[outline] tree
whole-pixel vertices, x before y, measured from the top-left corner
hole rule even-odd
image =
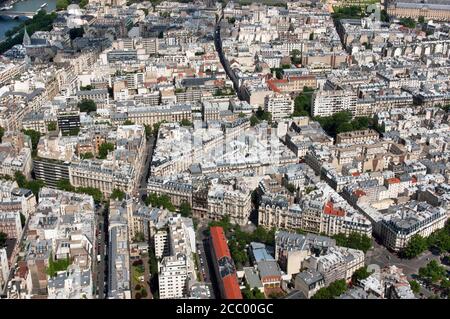
[[[420,24],[424,24],[425,22],[425,17],[423,16],[419,16],[418,21]]]
[[[190,217],[192,215],[192,211],[191,206],[188,202],[182,202],[180,205],[180,210],[179,208],[180,214],[184,217]]]
[[[85,152],[87,153],[80,154],[80,158],[83,159],[90,159],[94,158],[94,154],[91,152]]]
[[[450,252],[450,221],[447,221],[444,228],[436,231],[431,234],[427,239],[429,249],[433,249],[438,251],[440,253],[446,252]]]
[[[28,189],[30,189],[35,196],[38,197],[38,196],[40,189],[44,187],[45,185],[44,181],[38,180],[31,180],[33,181],[28,181],[26,187]]]
[[[412,291],[416,294],[420,292],[420,285],[417,281],[413,280],[412,280],[410,281],[409,282],[410,286]]]
[[[5,132],[4,128],[0,126],[0,144],[2,142],[2,138],[3,138]]]
[[[309,39],[310,40],[314,40],[314,32],[312,32],[311,34],[310,32]]]
[[[173,212],[175,211],[175,208],[171,201],[169,196],[165,195],[158,196],[158,195],[154,193],[150,193],[147,197],[145,201],[146,204],[155,207],[163,207],[163,208]]]
[[[99,147],[99,154],[98,158],[101,159],[106,159],[107,156],[110,151],[114,151],[114,144],[106,142],[103,142]]]
[[[294,109],[293,116],[308,116],[311,112],[311,100],[312,96],[311,94],[314,90],[305,86],[302,93],[301,93],[295,98],[294,103]]]
[[[350,248],[362,250],[362,251],[367,252],[372,246],[372,239],[366,235],[361,234],[353,232],[347,236],[344,234],[338,234],[331,237],[336,240],[336,244],[339,246],[342,246]]]
[[[433,283],[439,282],[440,281],[445,278],[446,274],[446,269],[442,266],[435,260],[432,260],[424,267],[419,268],[419,277],[420,277]]]
[[[144,298],[148,296],[147,290],[144,288],[142,288],[141,293],[142,297]]]
[[[293,64],[297,64],[301,63],[301,57],[300,59],[301,52],[297,49],[293,49],[290,54],[291,56],[291,60]]]
[[[103,195],[101,191],[99,189],[91,187],[78,187],[76,190],[77,193],[83,193],[89,195],[91,195],[96,203],[100,203],[103,199]]]
[[[258,124],[259,122],[258,118],[254,115],[253,114],[250,118],[250,122],[251,126],[254,126]]]
[[[80,0],[79,3],[80,8],[84,8],[89,2],[89,0]]]
[[[153,126],[153,133],[155,137],[157,137],[159,129],[161,124],[166,123],[166,122],[164,119],[163,121],[155,123]]]
[[[339,296],[344,293],[347,289],[347,285],[344,279],[342,279],[331,283],[328,287],[324,287],[320,289],[313,295],[312,299],[333,299]]]
[[[188,127],[192,126],[192,122],[187,119],[182,119],[180,123],[181,126],[185,126]]]
[[[382,9],[384,10],[381,10],[381,14],[380,18],[382,22],[389,22],[389,16],[386,10]]]
[[[152,137],[153,134],[152,127],[149,125],[144,124],[146,138],[149,139],[151,137]]]
[[[134,239],[133,237],[133,242],[143,242],[145,239],[144,233],[141,232],[137,232],[135,235]],[[140,260],[141,262],[142,265],[142,260]]]
[[[111,197],[111,199],[115,199],[121,201],[125,198],[125,193],[122,191],[118,189],[114,189],[112,192]]]
[[[59,179],[56,185],[57,189],[65,191],[74,192],[76,191],[75,187],[71,185],[70,181],[66,179],[61,179],[60,181]]]
[[[23,130],[23,133],[28,136],[30,137],[32,146],[33,155],[35,156],[37,153],[37,146],[39,142],[41,135],[41,133],[37,131],[30,129],[28,130]]]
[[[51,122],[49,122],[47,126],[48,131],[56,131],[57,129],[57,122],[53,121]]]
[[[417,235],[412,236],[410,240],[404,248],[400,253],[400,257],[410,259],[417,256],[426,250],[428,246],[427,244],[427,240],[419,234],[415,234]]]
[[[89,91],[93,89],[93,86],[91,85],[88,85],[84,86],[80,86],[80,90],[83,91]]]
[[[54,261],[53,257],[53,253],[51,252],[49,257],[47,271],[46,271],[49,276],[52,277],[56,276],[57,272],[60,271],[66,270],[70,264],[70,261],[69,257],[55,261]]]
[[[70,3],[69,0],[57,0],[56,3],[56,10],[59,11],[66,10]]]
[[[365,279],[371,275],[371,274],[367,269],[367,265],[356,270],[352,276],[352,283],[356,284],[359,281]]]
[[[230,24],[234,24],[236,20],[235,17],[228,17],[227,19]]]
[[[259,121],[266,121],[270,124],[272,121],[272,115],[271,113],[264,110],[260,107],[259,107],[255,114]]]
[[[15,179],[15,180],[20,188],[25,188],[27,183],[26,177],[20,172],[18,171],[16,171],[14,175]]]
[[[77,105],[80,110],[80,112],[85,112],[89,113],[91,112],[95,112],[97,109],[96,103],[92,100],[87,99],[79,102],[78,105]]]
[[[293,193],[297,190],[296,189],[295,185],[291,184],[289,184],[285,187],[287,188],[289,192]]]
[[[73,40],[80,37],[83,37],[84,33],[84,29],[82,28],[73,28],[69,30],[69,36],[71,40]]]
[[[6,244],[7,238],[8,238],[6,233],[2,232],[0,232],[0,248],[2,248],[6,246]]]
[[[413,18],[408,17],[406,18],[401,18],[400,20],[400,24],[408,28],[414,28],[416,27],[416,23]]]
[[[127,126],[130,125],[134,125],[135,123],[130,120],[128,120],[128,119],[124,121],[123,125]]]

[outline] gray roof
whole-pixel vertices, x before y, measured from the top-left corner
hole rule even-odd
[[[308,270],[298,273],[296,276],[296,280],[298,278],[303,281],[308,285],[310,285],[324,279],[323,275],[319,272],[315,270]]]
[[[275,261],[262,261],[257,264],[258,269],[260,273],[260,277],[273,276],[281,276],[281,273],[280,268],[277,262]]]
[[[259,277],[257,272],[254,268],[250,267],[245,267],[244,270],[245,278],[247,282],[250,287],[250,289],[263,287],[262,283]]]

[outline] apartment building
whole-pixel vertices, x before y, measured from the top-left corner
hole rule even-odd
[[[330,116],[341,111],[348,111],[354,113],[356,107],[357,101],[357,95],[355,91],[343,90],[321,90],[313,93],[312,102],[312,117],[320,116],[324,117],[326,116]]]
[[[366,130],[359,130],[350,132],[346,132],[337,134],[336,139],[336,144],[364,144],[368,142],[374,141],[378,141],[379,139],[379,133],[376,131],[372,129],[368,129]]]
[[[0,212],[0,232],[6,233],[7,237],[7,238],[16,239],[20,238],[22,232],[22,228],[20,216],[20,211],[13,211],[9,212]]]
[[[294,101],[289,95],[277,94],[274,94],[265,96],[264,105],[264,110],[272,114],[272,119],[277,121],[289,117],[293,113],[294,109]]]
[[[429,0],[425,2],[421,0],[395,0],[388,4],[387,9],[387,14],[401,18],[406,17],[416,19],[423,17],[428,20],[445,21],[450,21],[450,5],[447,1],[443,0]]]
[[[188,291],[188,282],[196,279],[195,263],[192,255],[196,250],[196,242],[192,219],[188,218],[183,218],[179,215],[169,218],[168,224],[168,236],[161,232],[155,240],[155,251],[163,255],[166,244],[164,240],[168,241],[169,252],[168,256],[164,256],[158,265],[159,273],[158,277],[159,281],[159,291],[161,299],[170,299],[187,297]]]
[[[149,193],[154,193],[159,196],[166,195],[170,198],[172,203],[175,207],[179,207],[183,202],[187,203],[192,206],[192,195],[193,189],[191,184],[175,181],[168,180],[166,179],[153,176],[150,176],[148,180],[147,189]]]
[[[268,228],[273,227],[290,230],[302,229],[308,232],[330,236],[341,233],[348,235],[353,232],[370,236],[372,232],[372,226],[368,219],[358,212],[352,207],[335,191],[325,183],[321,182],[315,185],[318,189],[304,196],[298,204],[289,204],[285,197],[279,197],[262,196],[258,212],[258,224]]]
[[[131,299],[131,283],[130,260],[128,225],[126,206],[124,203],[116,201],[111,201],[110,208],[108,233],[109,231],[109,260],[108,264],[109,268],[108,275],[108,287],[107,298],[112,299]]]
[[[405,247],[413,236],[417,234],[423,237],[427,237],[435,231],[444,227],[448,217],[447,212],[441,207],[434,207],[425,202],[411,201],[405,205],[396,205],[388,209],[388,214],[380,221],[380,236],[385,246],[394,251],[398,251]]]
[[[242,225],[246,224],[250,216],[251,210],[251,194],[249,190],[243,189],[233,189],[231,185],[215,184],[209,188],[208,195],[208,203],[207,216],[202,216],[202,218],[206,218],[210,220],[221,220],[223,217],[228,216],[232,222]]]

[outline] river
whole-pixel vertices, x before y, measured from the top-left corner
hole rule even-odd
[[[56,7],[56,0],[22,0],[22,1],[15,3],[10,11],[22,11],[26,12],[30,11],[37,11],[43,3],[47,3],[47,5],[44,9],[48,11],[53,11]],[[20,24],[23,20],[28,18],[22,17],[14,20],[8,17],[0,17],[0,41],[4,39],[7,31]],[[2,7],[6,4],[4,2],[0,2],[0,7]]]

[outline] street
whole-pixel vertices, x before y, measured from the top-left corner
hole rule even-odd
[[[408,280],[417,280],[416,276],[418,272],[419,268],[423,267],[432,260],[440,261],[438,255],[434,255],[428,250],[423,253],[419,256],[411,260],[399,258],[397,255],[387,250],[385,247],[374,241],[373,248],[369,250],[366,254],[366,265],[377,264],[381,269],[387,266],[394,265],[402,269],[404,274],[408,276]],[[426,298],[434,295],[434,293],[422,285],[419,294],[420,295]],[[445,267],[448,269],[448,266]]]
[[[146,151],[147,156],[141,172],[140,174],[141,178],[140,180],[138,192],[139,198],[143,198],[143,196],[147,194],[147,184],[148,178],[150,174],[150,166],[156,139],[152,136],[147,142],[147,153]]]
[[[203,281],[207,284],[210,284],[211,292],[211,298],[217,295],[217,286],[215,278],[213,265],[210,252],[209,244],[209,240],[207,236],[205,236],[204,232],[207,228],[207,227],[199,225],[197,231],[196,230],[197,252],[199,259],[204,262],[199,264],[200,269],[199,270],[202,276],[205,276],[199,281]]]
[[[105,286],[105,282],[107,282],[107,258],[108,252],[106,251],[107,245],[107,234],[108,230],[107,223],[108,216],[107,211],[103,205],[96,210],[96,218],[97,222],[96,226],[97,246],[97,255],[100,255],[100,261],[96,260],[97,256],[95,256],[93,271],[94,276],[95,288],[98,299],[104,299],[107,291],[107,286]]]

